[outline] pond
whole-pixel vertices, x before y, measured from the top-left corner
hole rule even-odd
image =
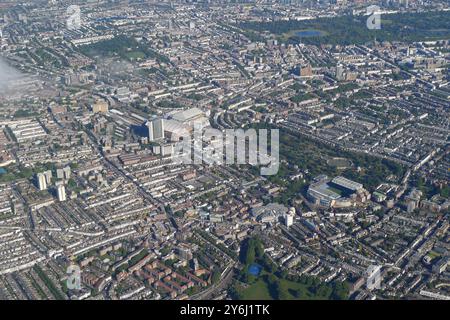
[[[250,265],[248,270],[250,274],[254,276],[258,276],[260,273],[262,269],[262,267],[260,265],[256,264],[252,264]]]

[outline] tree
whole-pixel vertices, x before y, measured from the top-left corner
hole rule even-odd
[[[286,279],[288,275],[288,271],[284,269],[283,270],[279,270],[277,273],[277,276],[282,279]]]
[[[242,294],[238,288],[237,289],[236,285],[234,285],[230,288],[229,293],[230,297],[234,300],[241,300],[242,298]]]
[[[256,255],[255,256],[255,251],[253,247],[249,247],[246,252],[245,261],[247,264],[251,264],[254,263]]]
[[[288,289],[284,283],[280,281],[277,281],[276,285],[277,299],[280,300],[287,300],[291,298],[291,296],[289,293]]]
[[[214,270],[213,275],[212,273],[212,277],[211,279],[213,284],[217,283],[220,279],[221,274],[219,270]]]
[[[305,299],[307,297],[307,293],[305,289],[303,287],[295,291],[294,292],[294,297],[297,299]]]
[[[442,188],[440,193],[442,197],[447,198],[449,198],[450,196],[450,187],[447,185]]]
[[[344,300],[348,299],[349,293],[349,286],[348,282],[344,281],[345,282],[333,282],[332,286],[333,286],[332,292],[331,294],[331,298],[337,300]]]
[[[255,238],[251,238],[244,241],[242,245],[241,251],[241,255],[240,259],[242,263],[249,265],[255,262],[257,257],[259,259],[263,258],[264,253],[264,249],[260,240]]]
[[[330,286],[325,283],[323,283],[318,286],[314,288],[314,292],[316,295],[317,296],[321,298],[329,299],[330,295],[331,295],[333,290],[331,286]]]
[[[261,263],[263,267],[264,267],[267,272],[271,273],[275,273],[277,272],[277,268],[276,264],[273,263],[270,259],[267,254],[264,254],[263,258],[261,259]]]
[[[255,253],[257,258],[262,258],[264,254],[264,249],[262,243],[259,239],[255,239]]]

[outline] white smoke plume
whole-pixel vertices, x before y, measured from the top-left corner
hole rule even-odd
[[[18,84],[18,81],[23,77],[21,73],[12,67],[3,60],[0,56],[0,95],[8,94],[16,88]]]

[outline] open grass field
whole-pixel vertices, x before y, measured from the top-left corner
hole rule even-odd
[[[255,283],[251,285],[247,288],[242,291],[242,296],[243,300],[271,300],[273,299],[271,295],[270,296],[270,291],[268,285],[264,280],[260,278]]]
[[[328,36],[329,32],[323,30],[313,29],[300,29],[296,30],[292,30],[281,35],[281,39],[286,42],[289,38],[299,36],[299,38],[306,38],[315,36],[317,37],[321,37]]]
[[[283,300],[323,300],[329,298],[318,293],[311,292],[309,288],[305,285],[300,283],[294,282],[284,279],[279,279],[280,285],[285,293]],[[259,277],[255,282],[246,288],[241,291],[241,296],[242,300],[272,300],[277,298],[276,293],[272,291],[269,284],[264,277]],[[302,292],[299,295],[298,292]]]
[[[351,167],[352,163],[350,160],[343,158],[332,158],[327,161],[327,163],[328,165],[334,167],[339,168],[337,169],[342,169]]]

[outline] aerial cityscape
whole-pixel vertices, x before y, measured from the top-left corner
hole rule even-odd
[[[450,300],[450,0],[42,0],[20,1],[0,1],[0,300],[446,300]]]

